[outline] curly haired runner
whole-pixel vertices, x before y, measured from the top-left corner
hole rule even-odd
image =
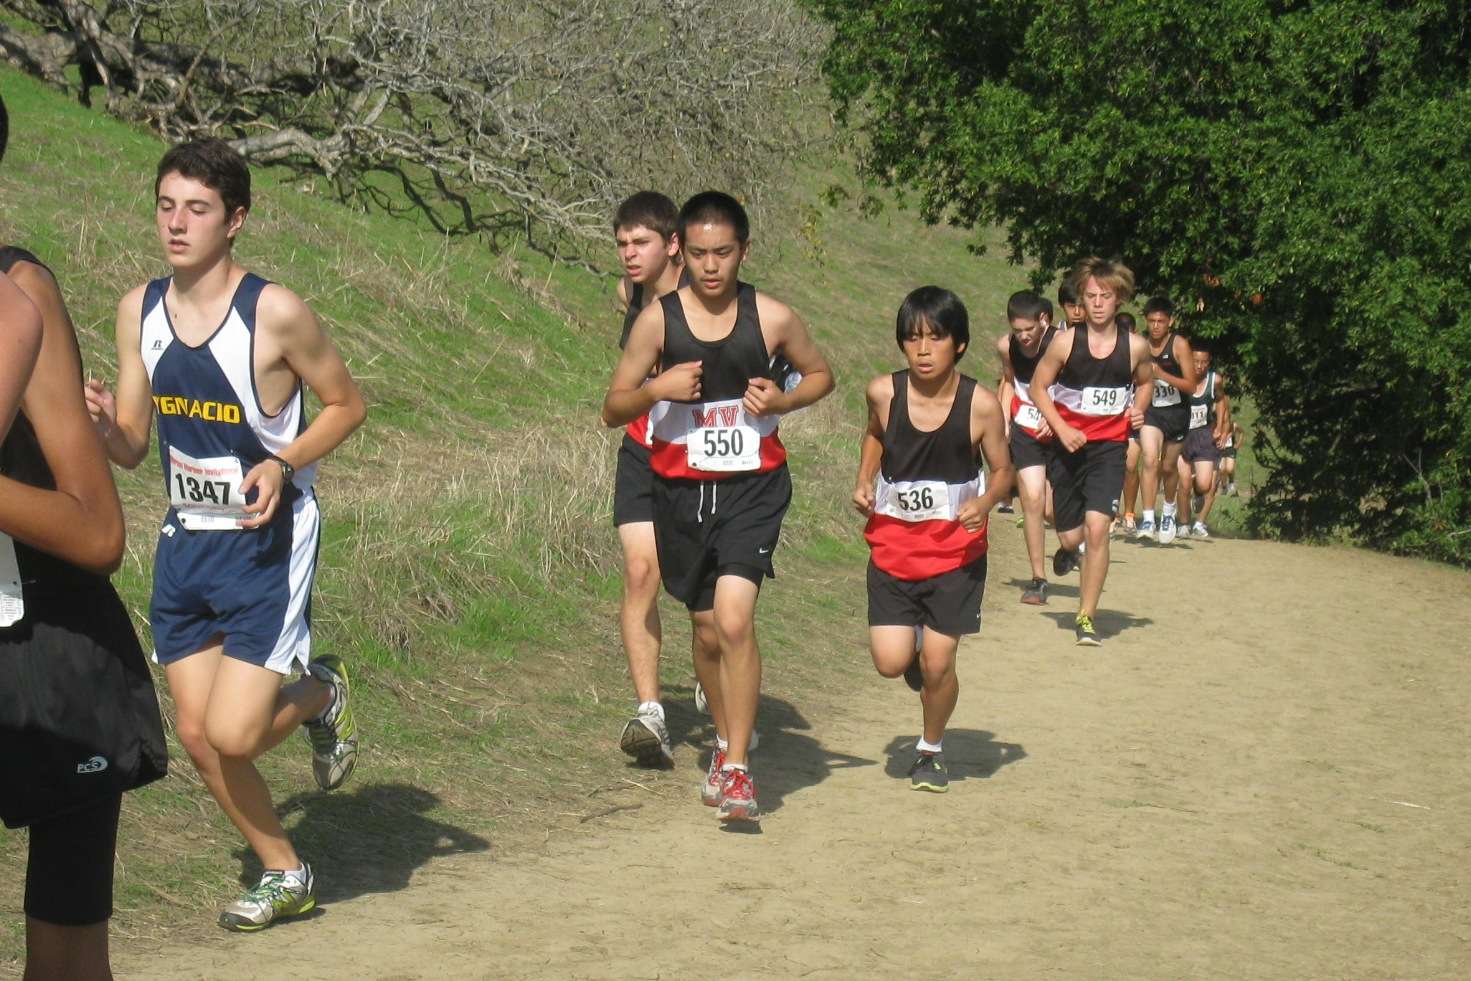
[[[1085,326],[1055,337],[1034,372],[1031,388],[1033,399],[1057,439],[1050,466],[1057,534],[1061,545],[1054,557],[1053,572],[1062,577],[1080,562],[1078,547],[1086,542],[1075,634],[1077,644],[1097,646],[1101,643],[1093,622],[1109,567],[1109,526],[1118,509],[1131,416],[1137,422],[1143,414],[1136,404],[1136,391],[1150,388],[1153,378],[1148,341],[1121,328],[1115,321],[1119,306],[1133,297],[1134,274],[1124,265],[1090,257],[1077,264],[1069,278],[1081,295],[1086,311]]]

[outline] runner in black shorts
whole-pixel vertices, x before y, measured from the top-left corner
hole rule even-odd
[[[604,403],[603,418],[608,425],[623,425],[648,412],[654,475],[654,521],[659,563],[665,588],[688,607],[697,639],[695,668],[715,723],[718,740],[702,796],[725,821],[751,821],[760,815],[747,764],[760,688],[760,660],[753,623],[761,580],[773,574],[772,558],[791,491],[785,451],[777,432],[779,416],[816,402],[833,388],[832,372],[792,309],[740,282],[739,271],[749,246],[749,222],[743,207],[727,194],[704,191],[681,208],[677,232],[691,284],[648,306],[635,322]],[[771,377],[772,357],[781,353],[803,377],[790,393],[782,390]]]
[[[1223,377],[1211,367],[1211,354],[1208,349],[1198,348],[1193,352],[1195,371],[1202,381],[1189,398],[1189,430],[1180,458],[1178,512],[1181,516],[1181,535],[1203,539],[1210,538],[1207,522],[1216,496],[1216,471],[1221,458],[1221,447],[1229,438],[1231,430],[1230,406]]]
[[[657,604],[660,576],[653,523],[653,487],[647,414],[629,423],[617,454],[614,499],[614,519],[623,553],[623,592],[620,613],[621,635],[638,703],[635,714],[623,727],[620,748],[644,766],[672,765],[673,757],[659,685],[659,659],[662,633]],[[676,228],[678,208],[666,195],[643,190],[621,203],[612,225],[625,275],[618,283],[618,296],[626,311],[618,347],[625,348],[634,322],[645,308],[682,284]]]
[[[1155,296],[1146,303],[1145,311],[1152,368],[1153,390],[1140,434],[1140,442],[1144,473],[1142,479],[1143,512],[1138,535],[1140,539],[1155,537],[1155,504],[1163,483],[1163,507],[1156,537],[1161,544],[1171,544],[1176,534],[1177,461],[1188,429],[1189,412],[1185,393],[1193,392],[1198,384],[1189,343],[1174,331],[1174,306],[1167,297]]]
[[[1062,546],[1054,557],[1054,574],[1065,575],[1078,561],[1077,548],[1086,542],[1075,635],[1078,644],[1097,646],[1100,642],[1093,622],[1108,570],[1110,522],[1117,511],[1131,415],[1137,420],[1140,411],[1134,404],[1134,391],[1150,382],[1148,342],[1117,327],[1117,308],[1133,296],[1133,273],[1124,265],[1089,257],[1073,269],[1070,280],[1082,295],[1087,312],[1086,329],[1076,329],[1053,339],[1034,373],[1031,388],[1035,402],[1057,438],[1049,472],[1054,492],[1055,526]]]
[[[148,669],[128,615],[106,577],[121,561],[124,544],[123,516],[111,475],[83,399],[81,365],[75,334],[55,280],[34,255],[14,247],[0,249],[0,570],[0,752],[0,816],[7,826],[31,828],[25,898],[28,979],[109,977],[107,922],[111,915],[114,853],[121,793],[163,775],[166,764],[162,725]],[[19,375],[29,372],[41,332],[46,336],[20,402]],[[4,111],[0,103],[0,149],[3,153]]]
[[[1012,474],[1000,401],[955,368],[969,343],[968,315],[961,301],[950,291],[926,285],[906,296],[896,321],[896,337],[909,369],[877,377],[867,386],[868,425],[862,441],[854,505],[869,518],[864,534],[872,550],[867,579],[871,654],[879,673],[890,678],[904,674],[914,660],[914,630],[924,627],[921,654],[923,730],[910,771],[911,789],[943,793],[949,786],[943,759],[943,735],[959,695],[955,658],[960,636],[978,632],[986,571],[987,517],[992,507],[1011,493]],[[983,482],[977,451],[984,454],[991,478]]]
[[[1016,474],[1015,482],[1023,510],[1023,531],[1030,565],[1031,581],[1021,595],[1021,602],[1031,605],[1046,604],[1048,587],[1045,571],[1045,516],[1048,490],[1047,469],[1053,441],[1052,432],[1040,415],[1030,393],[1030,385],[1036,365],[1055,333],[1046,301],[1032,291],[1022,291],[1012,295],[1008,303],[1007,314],[1010,331],[997,341],[996,349],[1002,365],[1002,381],[999,393],[1009,431],[1009,450]]]

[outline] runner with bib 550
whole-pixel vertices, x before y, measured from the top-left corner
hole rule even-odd
[[[702,798],[726,821],[756,821],[759,816],[755,786],[747,767],[762,674],[753,619],[761,581],[774,575],[772,557],[792,491],[784,447],[778,435],[779,416],[814,403],[833,389],[833,375],[799,317],[788,307],[738,280],[749,247],[749,222],[743,207],[727,194],[704,191],[682,207],[677,231],[691,283],[646,308],[635,321],[603,406],[603,420],[612,427],[649,413],[654,479],[653,516],[659,564],[665,589],[686,605],[697,633],[695,672],[705,692],[718,735]],[[780,353],[804,376],[791,392],[783,391],[772,378],[771,360]]]

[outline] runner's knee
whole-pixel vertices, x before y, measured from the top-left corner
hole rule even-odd
[[[630,556],[625,563],[624,578],[627,592],[636,595],[643,595],[652,593],[656,596],[660,583],[657,562],[641,556]]]

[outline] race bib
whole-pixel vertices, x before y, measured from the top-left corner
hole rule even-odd
[[[1203,428],[1207,424],[1208,406],[1192,404],[1190,408],[1190,414],[1189,429],[1195,429]]]
[[[1170,406],[1179,404],[1181,399],[1179,390],[1165,382],[1155,380],[1154,387],[1152,405],[1156,407]]]
[[[247,517],[244,509],[246,502],[239,488],[243,477],[241,462],[234,456],[197,459],[170,445],[168,449],[170,501],[184,528],[192,531],[215,530],[240,530],[239,521]]]
[[[22,586],[13,539],[8,534],[0,533],[0,628],[8,627],[24,617],[24,604]]]
[[[1039,429],[1043,422],[1039,409],[1034,405],[1023,402],[1019,406],[1014,416],[1014,421],[1022,427],[1034,430]]]
[[[1079,410],[1082,414],[1097,416],[1109,416],[1121,414],[1129,405],[1129,391],[1127,387],[1104,387],[1090,386],[1083,389]]]
[[[955,510],[952,506],[948,485],[942,481],[907,481],[884,485],[882,497],[874,510],[878,513],[911,522],[955,519]]]
[[[712,472],[747,472],[760,470],[760,434],[755,427],[748,424],[740,400],[729,400],[721,403],[710,403],[691,409],[696,415],[687,433],[687,463],[691,469]]]

